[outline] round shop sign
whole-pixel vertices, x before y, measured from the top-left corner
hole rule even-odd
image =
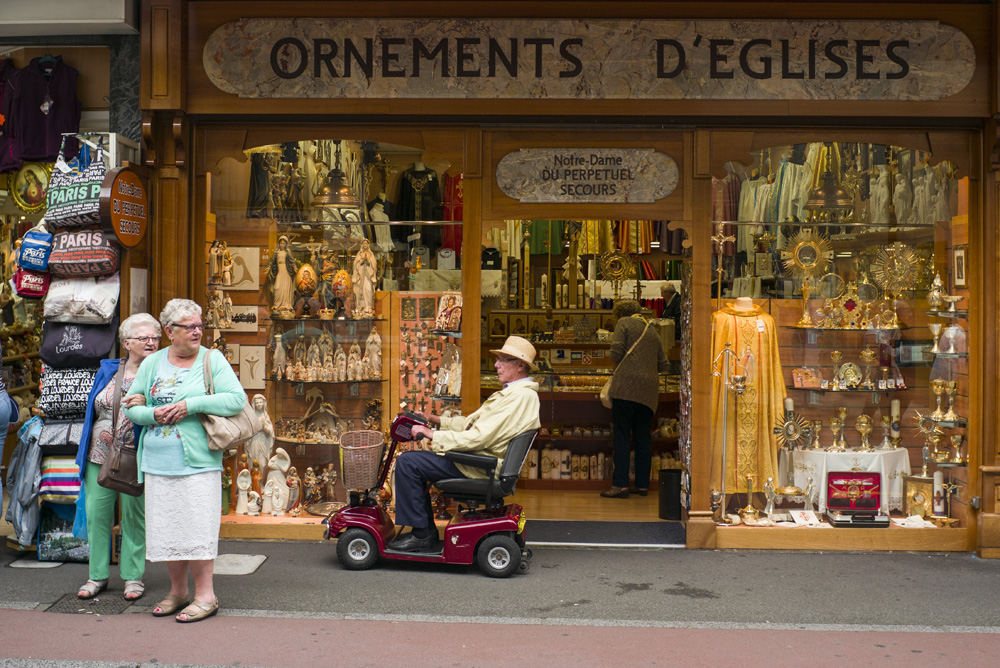
[[[147,230],[149,213],[146,187],[137,173],[129,167],[119,167],[109,171],[102,186],[100,198],[101,218],[115,235],[121,245],[127,247],[135,247],[141,242]]]

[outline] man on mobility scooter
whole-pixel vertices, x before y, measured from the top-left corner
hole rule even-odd
[[[452,463],[444,458],[443,453],[453,451],[483,454],[498,458],[498,472],[509,443],[515,436],[540,427],[538,385],[528,374],[538,368],[534,363],[536,352],[532,344],[522,337],[509,336],[501,349],[490,351],[498,356],[494,365],[503,388],[490,396],[476,412],[464,417],[443,418],[421,413],[437,430],[420,424],[412,426],[413,437],[427,437],[431,450],[403,452],[397,457],[395,467],[395,524],[401,527],[410,526],[411,532],[401,533],[386,546],[389,550],[412,552],[441,551],[427,486],[445,478],[489,478],[489,473],[479,468]]]

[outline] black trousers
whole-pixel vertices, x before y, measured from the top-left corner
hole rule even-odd
[[[430,528],[435,526],[428,485],[443,479],[465,477],[457,467],[441,455],[426,451],[410,451],[401,453],[397,458],[395,465],[395,525],[408,526],[415,528]]]
[[[612,413],[614,444],[614,460],[613,485],[617,487],[629,487],[630,452],[633,443],[635,447],[635,486],[641,489],[648,489],[649,485],[652,453],[652,439],[651,435],[653,412],[648,406],[627,400],[613,399]]]

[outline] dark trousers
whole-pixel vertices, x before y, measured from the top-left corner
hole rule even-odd
[[[421,529],[434,527],[434,517],[427,485],[443,479],[465,477],[454,464],[448,461],[441,455],[426,451],[409,451],[401,453],[396,459],[395,468],[395,524]]]
[[[652,449],[652,439],[651,435],[653,412],[648,406],[627,400],[613,399],[612,413],[614,442],[614,460],[613,485],[617,487],[629,487],[630,452],[633,442],[635,447],[635,486],[641,489],[648,489],[650,476]]]

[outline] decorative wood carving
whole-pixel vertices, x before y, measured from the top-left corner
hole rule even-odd
[[[172,134],[174,145],[174,165],[181,168],[186,167],[187,155],[184,132],[184,115],[181,113],[176,113],[172,120]]]
[[[155,167],[157,160],[157,153],[155,139],[155,134],[153,125],[154,121],[154,117],[152,113],[147,112],[143,114],[141,126],[141,134],[145,157],[144,164],[148,167]]]

